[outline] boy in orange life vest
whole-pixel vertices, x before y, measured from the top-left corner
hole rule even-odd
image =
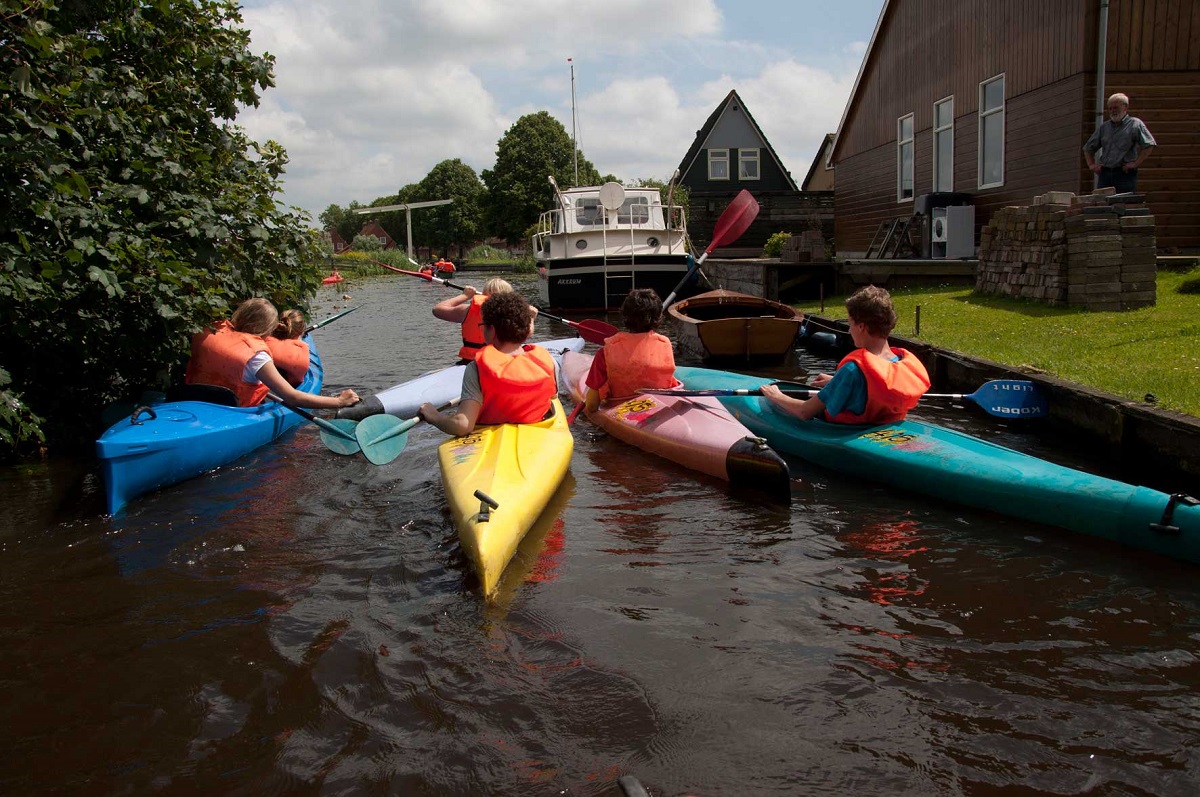
[[[783,395],[776,385],[763,385],[762,394],[779,409],[806,421],[822,414],[827,421],[851,424],[879,424],[902,420],[929,388],[930,382],[926,369],[916,356],[906,350],[888,346],[888,336],[896,324],[897,317],[888,291],[872,285],[862,288],[846,300],[851,337],[858,348],[839,363],[835,375],[819,374],[812,384],[821,389],[818,394],[803,401]]]
[[[473,361],[478,353],[486,344],[482,332],[480,311],[483,303],[489,296],[513,292],[512,285],[502,278],[492,278],[485,283],[481,294],[472,286],[466,285],[460,295],[439,303],[432,310],[434,316],[442,320],[461,324],[463,345],[458,352],[460,359],[457,364],[465,364]],[[529,333],[532,334],[532,320]],[[534,307],[533,312],[535,317],[537,312]]]
[[[597,410],[602,399],[625,398],[636,394],[640,388],[671,388],[680,386],[674,375],[675,365],[671,341],[655,331],[662,317],[662,304],[655,290],[642,288],[631,290],[620,307],[627,332],[620,332],[605,339],[605,344],[595,357],[585,383],[588,388],[585,407],[589,414]]]
[[[271,391],[293,405],[316,409],[334,409],[355,404],[359,400],[355,391],[347,389],[336,397],[327,397],[298,391],[290,385],[273,364],[265,338],[278,326],[278,312],[266,299],[254,298],[241,303],[229,321],[221,321],[193,337],[191,358],[188,364],[185,380],[188,384],[210,384],[229,388],[237,397],[239,406],[256,406]]]
[[[272,361],[277,369],[292,387],[298,386],[303,382],[310,365],[310,353],[308,345],[300,339],[306,328],[305,318],[299,310],[289,309],[280,314],[278,323],[272,334],[266,340]]]
[[[552,406],[551,402],[558,392],[556,365],[548,352],[539,346],[522,344],[529,336],[533,318],[533,309],[521,295],[511,291],[490,296],[482,305],[482,320],[484,335],[488,343],[467,366],[463,378],[460,403],[456,414],[448,415],[440,412],[429,402],[419,408],[420,417],[448,434],[458,436],[468,435],[477,424],[532,423],[545,419]]]

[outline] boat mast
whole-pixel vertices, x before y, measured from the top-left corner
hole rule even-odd
[[[574,185],[578,186],[579,182],[578,173],[578,155],[576,113],[575,85],[573,59],[568,57],[570,65],[572,114],[572,137],[573,153],[574,175]]]

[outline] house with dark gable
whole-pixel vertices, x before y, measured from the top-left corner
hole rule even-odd
[[[382,227],[377,221],[372,220],[365,223],[359,231],[358,235],[370,236],[378,239],[383,249],[390,249],[395,248],[396,244],[392,238]]]
[[[929,207],[932,195],[965,194],[961,200],[974,206],[974,234],[1002,206],[1031,204],[1034,197],[1052,190],[1091,193],[1093,181],[1080,149],[1097,125],[1107,96],[1118,91],[1131,97],[1130,113],[1145,122],[1159,144],[1139,170],[1138,188],[1154,216],[1159,250],[1200,248],[1200,133],[1197,128],[1200,88],[1200,3],[1171,0],[1002,0],[885,0],[838,130],[831,157],[836,173],[836,245],[840,257],[862,256],[883,221],[912,216],[916,207]]]
[[[710,243],[717,220],[736,194],[746,188],[760,204],[759,215],[749,229],[732,246],[715,250],[714,256],[752,256],[760,253],[768,238],[775,232],[788,231],[797,233],[825,225],[832,236],[832,196],[803,194],[735,89],[725,97],[697,132],[694,141],[679,166],[680,183],[689,190],[688,232],[698,250]]]

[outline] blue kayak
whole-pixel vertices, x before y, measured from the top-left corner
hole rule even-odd
[[[227,464],[272,441],[302,421],[301,416],[270,400],[254,407],[233,407],[201,401],[165,401],[150,405],[115,423],[103,433],[96,443],[96,452],[102,466],[108,513],[115,514],[130,500],[144,493],[191,478]],[[297,390],[318,394],[323,384],[323,367],[311,337],[304,337],[310,351],[310,366],[305,378]]]
[[[918,493],[1103,538],[1200,564],[1200,507],[1191,499],[1086,473],[931,424],[910,420],[875,426],[838,425],[819,420],[802,421],[775,409],[764,397],[721,397],[722,402],[750,431],[765,438],[773,448],[827,468]],[[691,390],[755,389],[773,380],[711,369],[678,367],[675,375]]]

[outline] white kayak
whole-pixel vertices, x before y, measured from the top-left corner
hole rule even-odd
[[[455,365],[430,372],[365,398],[354,406],[339,409],[335,417],[358,421],[373,415],[386,414],[402,418],[416,417],[418,408],[425,402],[440,406],[459,397],[465,365]],[[586,341],[579,337],[532,342],[549,351],[559,365],[560,377],[559,391],[563,393],[569,392],[569,388],[562,379],[562,354],[566,351],[581,352]]]

